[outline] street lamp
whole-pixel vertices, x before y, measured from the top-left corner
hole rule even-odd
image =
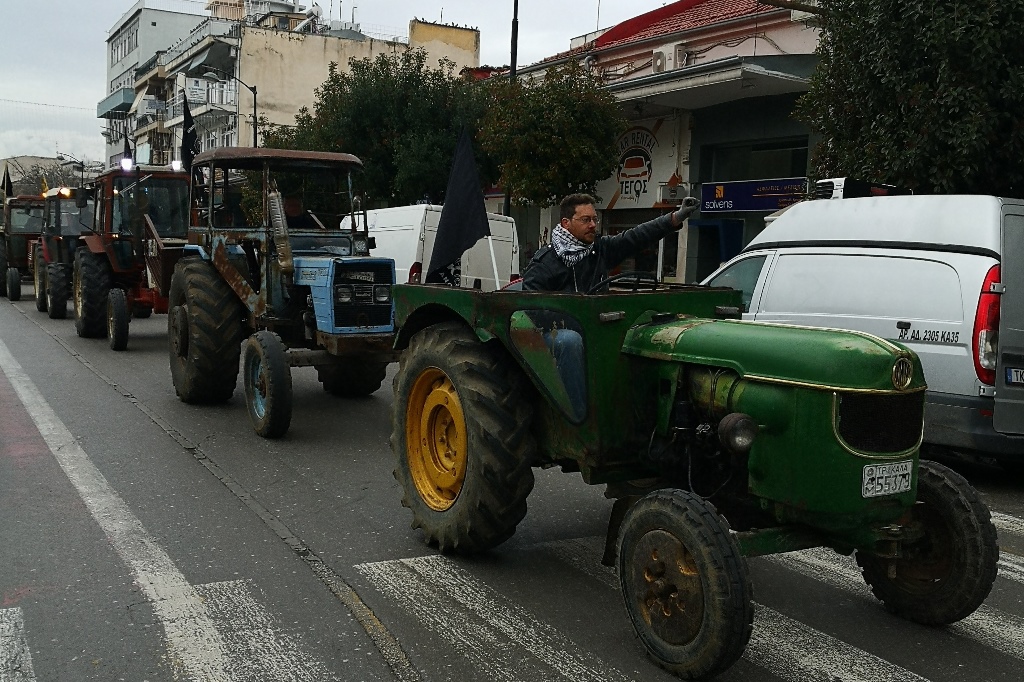
[[[81,176],[80,187],[84,186],[84,173],[87,165],[84,162],[70,154],[58,152],[56,156],[56,159],[61,162],[61,165],[78,165],[81,172]]]
[[[256,99],[257,93],[257,87],[249,85],[233,74],[228,73],[212,67],[206,67],[212,70],[203,74],[202,78],[208,82],[219,83],[225,82],[221,76],[228,76],[232,78],[250,91],[253,97],[253,147],[258,147],[257,107],[257,103]]]

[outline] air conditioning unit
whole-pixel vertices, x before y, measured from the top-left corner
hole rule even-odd
[[[814,199],[834,199],[864,197],[906,195],[912,194],[911,190],[887,184],[869,182],[852,178],[845,177],[820,180],[815,183],[814,194]]]
[[[660,73],[665,71],[667,66],[666,56],[664,52],[659,50],[655,50],[652,55],[652,69],[654,73]]]
[[[679,204],[688,196],[688,192],[686,188],[683,184],[673,186],[665,185],[660,185],[658,189],[658,199],[659,203]]]

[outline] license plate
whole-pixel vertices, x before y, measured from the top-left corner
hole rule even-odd
[[[1014,368],[1006,368],[1006,384],[1024,384],[1024,369]]]
[[[913,461],[903,461],[893,463],[865,465],[863,469],[862,486],[862,497],[866,498],[896,494],[909,491],[911,487]]]

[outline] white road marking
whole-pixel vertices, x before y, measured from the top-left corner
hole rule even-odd
[[[1014,555],[1002,553],[999,563],[999,575],[1007,579],[1024,584],[1024,560]]]
[[[133,578],[152,605],[156,616],[163,626],[169,655],[175,678],[209,681],[240,681],[308,679],[326,679],[319,675],[294,678],[291,671],[323,669],[297,652],[275,629],[268,627],[269,617],[251,604],[251,596],[228,595],[232,588],[212,586],[194,588],[109,484],[15,360],[4,343],[0,340],[0,365],[50,450],[122,561],[130,568]],[[217,602],[209,605],[215,616],[221,618],[229,637],[227,642],[215,624],[202,593],[228,598],[234,605],[218,606]],[[242,664],[227,652],[236,647],[260,657]]]
[[[999,531],[1011,533],[1017,535],[1024,536],[1024,520],[1018,518],[1013,516],[998,512],[992,511],[990,514],[993,523]]]
[[[25,633],[21,608],[0,609],[0,682],[35,682],[36,678],[33,669],[31,656]]]

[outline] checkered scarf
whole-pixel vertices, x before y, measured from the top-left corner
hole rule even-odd
[[[558,225],[553,229],[551,236],[551,243],[556,253],[561,259],[565,265],[571,268],[579,262],[590,253],[593,248],[594,244],[586,244],[575,237],[564,226]]]

